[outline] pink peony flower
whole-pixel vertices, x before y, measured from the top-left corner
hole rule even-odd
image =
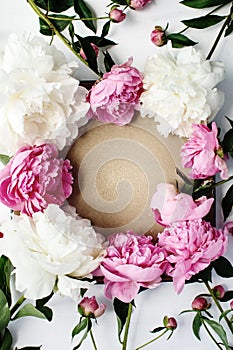
[[[98,84],[94,85],[87,96],[87,100],[90,104],[90,109],[88,113],[88,118],[94,118],[104,123],[113,123],[121,126],[130,122],[134,114],[134,110],[139,108],[139,98],[143,90],[142,74],[137,69],[131,66],[132,62],[132,57],[127,62],[119,66],[114,64],[110,72],[104,74],[102,79]]]
[[[227,236],[222,230],[218,230],[210,225],[212,224],[200,219],[201,220],[186,221],[178,222],[173,224],[169,227],[165,228],[163,232],[158,235],[158,244],[160,247],[165,249],[168,255],[167,258],[168,262],[173,266],[167,273],[173,277],[174,287],[177,293],[181,292],[185,284],[185,280],[189,280],[191,277],[207,267],[211,262],[221,256],[226,250],[228,241]]]
[[[50,203],[61,205],[70,195],[72,191],[71,185],[73,180],[70,172],[71,168],[69,160],[57,159],[58,153],[56,146],[49,144],[45,144],[38,146],[29,146],[21,147],[7,165],[0,172],[0,201],[11,209],[25,213],[31,217],[34,212],[43,211]]]
[[[105,296],[111,299],[115,297],[124,302],[131,302],[137,294],[141,286],[147,288],[153,288],[157,286],[161,280],[161,276],[167,268],[169,264],[165,259],[166,255],[163,248],[160,248],[152,243],[152,237],[148,236],[141,236],[137,235],[131,231],[115,234],[110,237],[110,244],[101,266],[101,270],[104,276],[105,290]]]
[[[126,14],[121,10],[115,7],[113,7],[110,12],[109,14],[109,18],[110,18],[112,22],[119,23],[123,21],[126,18]]]
[[[214,200],[213,198],[208,199],[204,196],[194,201],[191,195],[183,193],[178,193],[177,189],[174,185],[163,183],[157,184],[157,190],[153,196],[151,202],[151,207],[154,213],[155,219],[157,223],[163,226],[167,226],[171,224],[179,221],[190,220],[194,220],[203,218],[209,212],[211,207]]]
[[[98,56],[99,50],[99,48],[93,43],[89,44],[91,45],[95,52],[96,56]],[[84,52],[82,48],[81,48],[79,53],[81,57],[85,60],[87,60],[86,54]]]
[[[165,31],[160,26],[156,26],[153,31],[152,31],[150,35],[151,41],[154,45],[158,46],[162,46],[167,43],[167,39],[165,33]]]
[[[207,126],[200,124],[192,124],[193,131],[188,141],[182,146],[181,155],[182,160],[182,164],[184,168],[191,168],[190,177],[194,179],[204,179],[214,175],[220,171],[220,177],[224,179],[228,178],[228,173],[226,164],[223,158],[222,150],[219,144],[217,136],[218,132],[216,124],[213,121],[212,126],[212,131]]]
[[[95,296],[91,296],[93,297],[84,297],[80,303],[78,305],[78,309],[81,315],[87,317],[95,318],[99,317],[105,312],[106,306],[107,305],[102,304],[98,304],[96,299]]]
[[[144,8],[147,4],[151,2],[153,0],[131,0],[130,3],[130,7],[136,10]]]

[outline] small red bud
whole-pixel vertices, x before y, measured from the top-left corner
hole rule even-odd
[[[233,311],[233,300],[232,299],[230,303],[230,307]]]
[[[101,304],[99,305],[96,300],[95,296],[91,296],[93,297],[84,297],[80,303],[79,302],[78,307],[79,313],[83,316],[92,318],[96,318],[99,317],[105,312],[106,306],[107,305]]]
[[[121,10],[116,7],[113,7],[110,12],[109,15],[109,17],[112,22],[119,23],[123,21],[126,17],[126,14]]]
[[[197,297],[193,300],[192,305],[192,309],[194,310],[198,310],[200,311],[208,309],[210,306],[210,305],[204,297]]]
[[[218,285],[216,286],[212,289],[214,294],[217,299],[221,299],[223,298],[225,294],[225,290],[223,286],[222,285]]]
[[[162,46],[166,44],[167,43],[167,39],[165,33],[165,31],[159,26],[155,26],[154,30],[152,31],[150,36],[151,38],[152,43],[157,46]]]
[[[176,329],[177,327],[177,322],[175,318],[173,317],[169,317],[169,319],[166,315],[163,320],[164,325],[167,329],[172,330]]]

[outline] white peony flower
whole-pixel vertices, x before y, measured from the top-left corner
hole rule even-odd
[[[87,288],[89,283],[81,278],[86,277],[92,277],[91,272],[97,268],[102,260],[105,251],[104,246],[104,240],[102,236],[94,231],[89,220],[81,219],[74,215],[70,215],[57,206],[51,203],[43,213],[39,212],[34,214],[32,219],[25,214],[15,215],[1,225],[0,230],[3,234],[3,238],[0,239],[0,255],[3,254],[10,259],[14,267],[16,289],[21,292],[24,292],[25,297],[32,299],[36,299],[44,297],[50,294],[52,290],[58,289],[59,293],[71,296],[78,295],[77,289],[82,288]]]
[[[224,77],[224,70],[223,63],[215,61],[207,61],[201,52],[196,50],[192,47],[187,47],[174,51],[166,46],[160,49],[158,53],[148,59],[145,66],[144,77],[144,87],[145,91],[141,96],[142,107],[141,111],[143,116],[154,117],[155,121],[159,123],[157,127],[159,132],[166,137],[170,133],[183,137],[188,137],[192,131],[191,127],[193,123],[203,123],[212,120],[224,102],[224,96],[222,92],[217,90],[215,87]],[[177,52],[176,57],[174,52]]]
[[[11,35],[9,39],[4,52],[0,57],[0,153],[9,155],[13,155],[20,146],[27,145],[37,145],[45,142],[54,143],[60,151],[64,146],[69,145],[78,134],[78,128],[87,122],[86,113],[89,108],[89,104],[85,102],[86,91],[83,87],[79,87],[79,81],[71,77],[73,69],[77,67],[76,63],[67,63],[66,59],[63,53],[47,43],[44,39],[38,37],[32,38],[24,36]]]

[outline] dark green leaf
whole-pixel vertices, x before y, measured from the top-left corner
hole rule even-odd
[[[157,327],[151,331],[149,332],[153,333],[156,333],[161,331],[165,329],[167,327]]]
[[[120,343],[121,341],[121,334],[123,330],[124,326],[126,322],[127,316],[128,315],[129,303],[125,303],[116,298],[114,298],[113,305],[115,313],[116,313],[118,326],[118,336]]]
[[[172,47],[177,48],[181,48],[185,46],[192,46],[197,44],[197,42],[195,42],[190,39],[186,36],[182,34],[176,33],[172,33],[174,34],[169,34],[167,37],[168,40],[171,40],[172,44]]]
[[[197,18],[189,19],[190,20],[186,20],[180,21],[188,27],[199,29],[203,29],[217,24],[225,19],[225,16],[211,15],[208,15]]]
[[[213,320],[211,320],[207,318],[203,317],[203,319],[215,332],[219,337],[223,343],[227,350],[228,348],[229,350],[229,346],[227,336],[225,331],[221,324]]]
[[[12,336],[9,330],[7,328],[2,332],[1,337],[0,350],[9,350],[11,349],[12,341]]]
[[[233,184],[227,191],[223,199],[222,200],[222,206],[224,217],[224,221],[228,217],[231,212],[233,204]]]
[[[89,42],[89,41],[82,37],[78,35],[76,35],[87,58],[88,65],[92,70],[98,74],[97,58],[96,55],[95,51]]]
[[[106,71],[107,72],[111,71],[112,66],[116,64],[115,63],[112,58],[108,51],[105,51],[104,54],[104,63]]]
[[[73,338],[85,329],[87,328],[88,324],[88,319],[86,318],[80,319],[80,322],[76,325],[72,331],[72,338]]]
[[[233,120],[232,120],[226,116],[224,117],[227,119],[233,129]]]
[[[219,318],[219,322],[226,316],[228,316],[226,315],[232,312],[232,311],[230,308],[229,310],[225,310],[224,313],[223,311]]]
[[[61,0],[34,0],[35,4],[39,7],[47,11],[52,11],[58,13],[65,11],[74,5],[74,1],[72,0],[65,0],[67,1]]]
[[[11,299],[10,282],[10,278],[12,270],[12,265],[10,261],[7,257],[3,256],[1,256],[0,259],[0,288],[3,292],[6,297],[9,307],[11,304]]]
[[[182,4],[189,7],[203,9],[201,8],[206,8],[216,6],[223,5],[231,2],[231,0],[184,0],[180,2]]]
[[[53,313],[52,309],[44,305],[52,298],[52,297],[54,293],[53,292],[48,296],[44,298],[40,299],[39,298],[36,302],[36,306],[35,304],[36,309],[40,311],[40,312],[44,314],[44,315],[48,321],[51,321],[53,316]]]
[[[194,335],[198,338],[197,339],[201,340],[200,337],[199,332],[200,334],[200,329],[202,325],[202,321],[201,316],[199,312],[197,312],[193,320],[192,328],[193,330]]]
[[[75,34],[74,27],[73,23],[70,23],[68,28],[70,37],[71,39],[72,45],[74,42],[74,36]]]
[[[29,304],[25,304],[16,314],[13,319],[15,320],[16,319],[28,316],[32,316],[33,317],[45,319],[46,317],[43,313],[36,309],[32,304],[28,303]]]
[[[116,4],[123,5],[128,5],[128,0],[114,0],[115,5]]]
[[[75,11],[79,16],[81,18],[95,18],[96,16],[86,3],[84,0],[74,0],[74,7]],[[92,20],[83,20],[83,23],[91,30],[95,33],[96,33],[96,21]]]
[[[97,36],[88,36],[84,38],[87,40],[88,40],[89,43],[93,43],[97,46],[99,47],[103,47],[115,45],[117,44],[111,40],[101,37]]]
[[[207,268],[201,271],[197,274],[195,275],[189,280],[191,283],[196,282],[206,282],[210,281],[211,283],[212,279],[212,269],[213,267],[211,263]]]
[[[224,295],[221,299],[218,300],[221,302],[225,302],[229,301],[233,299],[233,290],[228,290],[230,291],[226,291]]]
[[[88,290],[87,288],[81,288],[80,290],[80,294],[81,298],[83,298],[85,294]]]
[[[60,33],[61,32],[68,26],[69,26],[72,21],[74,17],[72,17],[61,15],[52,14],[49,19],[52,24],[56,30],[57,29]],[[50,27],[44,20],[40,18],[39,20],[40,26],[40,33],[44,35],[51,36],[55,34],[53,28]],[[53,19],[54,16],[56,19]],[[59,18],[61,18],[62,19],[57,19]]]
[[[40,350],[41,348],[41,346],[25,346],[27,347],[19,348],[15,348],[15,350]]]
[[[7,300],[1,289],[0,292],[0,333],[6,328],[10,320],[10,311]]]
[[[231,263],[225,257],[221,256],[216,260],[212,262],[212,264],[217,274],[221,277],[225,278],[229,278],[233,277],[233,267]]]
[[[10,161],[11,157],[8,156],[3,154],[0,154],[0,162],[4,165],[5,165]]]
[[[107,21],[104,25],[102,29],[101,37],[104,37],[108,35],[111,23],[111,21]]]
[[[194,310],[183,310],[183,311],[178,314],[180,315],[185,313],[196,312]]]
[[[77,350],[81,346],[83,342],[86,338],[88,334],[89,330],[90,331],[92,324],[91,325],[91,320],[86,318],[86,320],[85,318],[87,325],[86,323],[86,328],[85,332],[82,337],[80,341],[77,346],[74,347],[73,350]],[[85,330],[85,327],[84,328]],[[73,335],[73,332],[72,333]]]
[[[230,154],[233,158],[233,128],[229,130],[228,130],[224,136],[222,143],[222,145],[224,153],[230,153]]]
[[[233,20],[231,20],[225,31],[224,37],[225,35],[225,37],[229,35],[233,32]]]

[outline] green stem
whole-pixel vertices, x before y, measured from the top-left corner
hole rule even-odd
[[[80,20],[81,21],[85,21],[96,20],[109,19],[109,16],[103,16],[103,17],[87,18],[77,18],[79,17],[72,18],[72,21],[74,20],[76,21]],[[67,18],[57,17],[49,15],[47,15],[46,18],[54,20],[65,21],[70,21],[71,19],[71,18]]]
[[[205,189],[213,189],[228,182],[228,181],[233,180],[233,176],[230,176],[228,179],[219,181],[219,182],[214,183],[209,185],[208,183],[207,185],[200,187],[202,188],[199,188],[192,193],[197,194],[199,191],[202,192],[204,188]]]
[[[143,348],[155,341],[164,335],[168,330],[169,329],[164,329],[166,330],[159,335],[151,340],[136,348],[135,350],[138,350]]]
[[[122,350],[126,350],[127,348],[127,344],[129,329],[131,319],[132,311],[132,303],[129,303],[128,313],[126,321],[125,328],[124,336],[122,346]]]
[[[80,60],[89,68],[87,61],[86,61],[81,57],[79,53],[78,53],[73,49],[72,44],[65,36],[58,31],[49,19],[48,16],[43,13],[35,4],[33,0],[27,0],[27,1],[36,14],[44,21],[46,22],[51,29],[64,44],[69,50],[71,50],[74,55]]]
[[[214,342],[219,349],[222,350],[222,348],[218,343],[210,331],[206,325],[204,320],[202,318],[202,323],[205,329],[210,337]]]
[[[91,339],[93,344],[94,350],[98,350],[97,347],[94,337],[92,330],[91,328],[90,333]]]
[[[13,306],[11,309],[11,318],[14,314],[22,304],[25,300],[26,298],[22,295]]]
[[[230,12],[226,18],[226,19],[223,24],[219,32],[211,49],[209,53],[206,58],[208,60],[210,59],[214,52],[217,46],[219,41],[222,36],[225,29],[229,24],[231,21],[231,17],[233,13],[233,2],[232,5],[230,9]]]
[[[206,287],[208,290],[211,296],[220,312],[220,313],[224,315],[224,319],[228,326],[232,334],[233,334],[233,325],[228,318],[227,315],[223,314],[224,311],[219,301],[216,297],[208,282],[204,282]]]

